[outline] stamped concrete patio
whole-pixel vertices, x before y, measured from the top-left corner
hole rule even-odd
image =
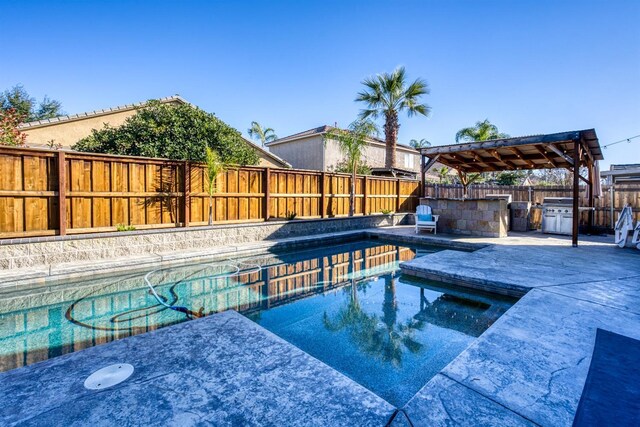
[[[341,374],[236,313],[227,312],[110,343],[0,374],[0,417],[6,424],[35,425],[200,425],[376,425],[380,426],[519,425],[571,426],[588,370],[597,327],[640,339],[640,251],[616,248],[603,238],[584,238],[579,248],[572,248],[570,239],[530,233],[513,235],[502,239],[416,235],[411,227],[392,227],[341,234],[345,238],[363,234],[376,238],[442,245],[474,251],[466,252],[445,250],[401,264],[404,273],[523,297],[477,340],[422,388],[403,408],[396,408]],[[111,389],[91,393],[81,385],[85,377],[102,366],[123,362],[132,363],[136,368],[133,378]]]
[[[514,234],[501,239],[416,235],[411,227],[398,227],[376,233],[391,234],[402,238],[483,247],[473,252],[442,251],[401,264],[403,274],[442,280],[475,288],[524,296],[485,333],[427,384],[403,409],[413,425],[525,425],[568,426],[572,424],[589,368],[597,327],[640,340],[640,250],[615,248],[610,238],[581,236],[580,246],[573,249],[569,238],[531,233]]]

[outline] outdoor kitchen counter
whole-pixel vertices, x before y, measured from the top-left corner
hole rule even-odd
[[[437,231],[442,233],[492,237],[506,237],[508,229],[508,219],[509,213],[506,200],[490,199],[472,199],[420,198],[420,204],[430,206],[434,215],[439,215]]]

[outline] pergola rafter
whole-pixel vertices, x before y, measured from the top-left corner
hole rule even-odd
[[[595,161],[604,159],[594,128],[553,134],[518,137],[423,148],[420,150],[423,158],[422,179],[424,189],[425,173],[436,161],[449,167],[467,173],[477,173],[510,170],[524,170],[565,168],[574,173],[573,201],[574,205],[573,244],[577,247],[578,222],[579,216],[578,212],[579,180],[584,181],[589,188],[589,205],[593,208],[593,179],[600,179],[592,174]],[[587,166],[589,170],[589,178],[581,177],[578,169],[582,166]],[[590,213],[590,225],[594,214]],[[425,163],[424,158],[431,159]]]

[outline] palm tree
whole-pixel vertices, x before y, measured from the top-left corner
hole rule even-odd
[[[213,194],[217,191],[216,184],[218,174],[224,170],[224,165],[221,161],[217,152],[208,146],[206,148],[206,167],[205,171],[208,188],[207,189],[209,196],[209,216],[208,225],[212,225],[213,219]]]
[[[405,111],[409,117],[418,114],[428,116],[431,107],[418,101],[420,97],[429,93],[428,85],[423,79],[417,79],[407,86],[404,67],[399,67],[391,73],[385,73],[365,79],[362,83],[367,88],[357,94],[356,101],[365,103],[368,107],[360,112],[360,116],[364,119],[371,117],[376,118],[383,115],[385,119],[384,129],[386,146],[385,167],[391,168],[396,166],[396,152],[397,136],[399,127],[398,118],[400,112]]]
[[[357,170],[362,161],[364,150],[368,144],[368,140],[377,134],[378,130],[375,124],[369,120],[363,119],[354,121],[350,124],[347,130],[337,128],[333,128],[324,135],[325,145],[328,140],[332,140],[337,142],[341,151],[344,155],[350,171],[352,173],[349,206],[349,216],[353,216],[355,207],[355,185],[357,177]]]
[[[449,183],[449,179],[448,175],[450,170],[448,167],[444,166],[440,167],[442,168],[436,169],[435,170],[436,174],[437,173],[440,185],[444,183],[447,184]]]
[[[265,143],[273,141],[279,139],[272,128],[263,128],[257,121],[251,121],[251,127],[247,130],[250,137],[261,142],[261,144],[264,148]]]
[[[461,129],[456,134],[455,138],[456,142],[464,142],[483,141],[495,139],[508,138],[510,135],[499,132],[498,128],[487,119],[476,122],[475,126]],[[475,182],[479,181],[483,178],[481,174],[469,174],[461,170],[457,170],[458,175],[463,188],[463,197],[466,198],[468,194],[468,186]]]
[[[423,138],[423,139],[418,140],[414,139],[411,139],[409,145],[418,150],[421,148],[427,147],[431,146],[431,143],[427,140]]]
[[[456,142],[463,142],[482,141],[495,139],[508,138],[509,135],[499,132],[497,127],[487,119],[476,122],[475,126],[461,129],[456,134],[455,138]]]

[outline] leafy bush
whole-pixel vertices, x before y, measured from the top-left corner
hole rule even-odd
[[[133,231],[135,230],[135,226],[131,225],[119,224],[116,225],[116,230],[119,232]]]
[[[25,145],[26,135],[18,129],[18,125],[23,121],[24,115],[20,114],[17,110],[13,109],[4,110],[0,109],[0,145],[17,146],[21,146]]]
[[[352,173],[352,167],[347,160],[342,160],[330,169],[335,172],[340,173]],[[360,175],[371,175],[371,167],[367,165],[364,161],[362,164],[358,164],[356,168],[356,173]]]
[[[164,158],[182,160],[205,161],[205,147],[208,146],[217,152],[222,162],[226,164],[251,165],[258,164],[259,158],[255,151],[239,132],[213,115],[188,104],[164,104],[158,101],[150,101],[134,115],[126,119],[121,127],[112,127],[106,124],[103,129],[93,130],[91,135],[78,141],[72,148],[79,151]]]
[[[391,210],[386,209],[382,209],[381,212],[381,213],[386,215],[389,214],[393,213],[393,211]]]

